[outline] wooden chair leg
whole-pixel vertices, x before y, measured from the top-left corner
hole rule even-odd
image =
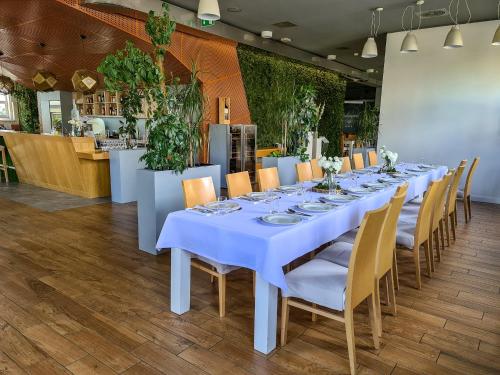
[[[316,322],[317,321],[317,317],[318,317],[316,313],[311,313],[311,320],[312,322]],[[318,305],[313,303],[312,306],[314,308],[318,307],[316,306]]]
[[[467,211],[469,210],[467,210],[468,206],[467,203],[467,199],[464,195],[463,201],[464,205],[464,209],[465,223],[468,223],[468,219],[469,215]]]
[[[396,305],[395,288],[393,280],[394,280],[394,270],[392,267],[389,272],[386,276],[388,285],[389,285],[389,293],[390,311],[392,315],[396,315],[397,312]]]
[[[416,287],[417,289],[421,289],[421,284],[420,265],[419,248],[418,244],[414,249],[413,251],[415,268],[416,283]]]
[[[450,230],[449,215],[446,214],[446,216],[444,222],[446,233],[447,246],[450,247]]]
[[[396,249],[394,249],[393,262],[393,277],[395,286],[398,291],[399,289],[399,284],[398,269]]]
[[[374,293],[375,305],[375,310],[377,326],[377,333],[380,338],[382,335],[382,330],[381,326],[382,318],[381,306],[380,295],[380,280],[376,278],[375,283]]]
[[[374,296],[373,295],[373,294],[367,297],[370,322],[374,344],[374,349],[379,349],[380,347],[379,336],[379,328],[376,311],[377,309]]]
[[[457,207],[456,203],[455,202],[454,218],[455,222],[455,226],[459,225],[458,224],[458,220]]]
[[[445,245],[444,232],[444,224],[442,218],[439,222],[439,230],[441,242],[441,248],[444,252]]]
[[[287,337],[287,332],[289,315],[289,311],[288,298],[283,296],[282,300],[281,321],[281,329],[280,334],[281,338],[281,346],[282,346],[286,345]]]
[[[426,261],[426,265],[427,271],[428,276],[431,277],[431,274],[434,268],[433,265],[433,261],[432,261],[434,257],[433,248],[434,250],[433,244],[434,240],[433,239],[433,233],[431,233],[428,240],[423,244]]]
[[[218,281],[219,305],[219,315],[221,318],[225,316],[226,310],[226,276],[225,274],[221,274],[217,277]]]
[[[440,261],[441,256],[440,252],[439,233],[439,226],[434,233],[434,245],[433,249],[437,250],[436,251],[436,257],[437,261]],[[435,271],[434,262],[434,255],[431,260],[432,260],[431,265],[433,273]]]
[[[469,217],[469,221],[470,221],[472,217],[471,210],[471,199],[470,194],[467,198],[468,211]]]
[[[354,332],[354,328],[353,311],[349,310],[344,312],[345,325],[347,342],[348,351],[350,368],[350,373],[355,375],[357,366],[356,361],[355,341]]]
[[[455,210],[453,214],[452,212],[451,222],[451,226],[453,238],[454,241],[456,241],[456,212]]]

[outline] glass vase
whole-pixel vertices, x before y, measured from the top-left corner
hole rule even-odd
[[[330,171],[326,171],[325,178],[325,183],[327,184],[328,188],[329,194],[335,194],[336,190],[336,183],[334,175],[334,173]]]

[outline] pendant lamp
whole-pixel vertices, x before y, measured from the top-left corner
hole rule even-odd
[[[415,6],[411,5],[405,8],[402,15],[402,29],[407,32],[407,33],[402,43],[400,50],[401,53],[405,53],[418,52],[419,48],[417,38],[413,31],[413,25]],[[411,16],[410,27],[408,31],[404,25],[404,20],[405,14],[407,10],[411,10]],[[424,0],[418,0],[415,5],[419,7],[419,14],[418,18],[419,20],[417,30],[419,30],[421,25],[421,6],[424,2]]]
[[[447,35],[444,43],[443,48],[447,49],[451,49],[460,48],[464,46],[463,40],[458,21],[459,11],[461,0],[451,0],[449,7],[449,15],[454,24],[451,28]],[[464,0],[466,8],[468,12],[469,16],[467,23],[469,23],[472,15],[469,7],[468,0]],[[454,1],[456,1],[455,15],[453,18],[452,12],[452,8]]]
[[[197,17],[202,20],[215,21],[220,20],[220,12],[218,2],[217,0],[199,0],[198,10]]]
[[[33,76],[32,80],[34,86],[37,91],[52,91],[57,83],[58,82],[54,74],[46,71],[39,71]]]
[[[499,46],[500,44],[500,24],[497,28],[495,33],[491,44],[495,46]],[[500,0],[499,0],[497,8],[497,17],[500,21]]]
[[[71,79],[75,92],[81,92],[85,94],[91,94],[95,92],[97,88],[98,84],[98,78],[97,73],[86,69],[77,69],[74,73]],[[85,54],[85,49],[84,43],[87,35],[81,34],[80,37],[82,44],[82,58]]]
[[[365,43],[363,48],[361,57],[366,58],[373,58],[378,56],[378,52],[377,45],[375,39],[377,37],[380,26],[381,20],[381,13],[384,9],[380,7],[372,11],[371,23],[370,30],[370,35]],[[376,26],[376,21],[375,10],[378,14],[378,22]]]

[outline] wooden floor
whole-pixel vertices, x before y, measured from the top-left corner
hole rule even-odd
[[[349,368],[343,325],[324,319],[312,324],[308,315],[292,309],[288,344],[266,358],[252,350],[253,311],[251,273],[245,270],[230,274],[228,282],[228,316],[218,319],[216,286],[210,283],[207,275],[193,270],[192,311],[180,317],[169,312],[169,254],[155,257],[139,253],[136,248],[136,209],[134,205],[118,205],[104,204],[54,212],[48,212],[0,198],[0,374],[30,373],[35,374],[206,374],[328,374],[347,373]],[[400,255],[401,288],[397,295],[398,317],[384,315],[381,350],[372,350],[365,309],[360,308],[355,325],[359,372],[363,374],[500,374],[500,206],[473,204],[473,221],[465,227],[460,211],[457,243],[445,252],[433,278],[424,277],[422,291],[414,290],[411,257]]]

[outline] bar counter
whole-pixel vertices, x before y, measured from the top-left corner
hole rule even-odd
[[[20,182],[30,184],[87,198],[105,197],[111,195],[110,183],[109,156],[107,152],[100,152],[95,149],[94,139],[86,137],[67,137],[24,133],[9,131],[0,131],[0,137],[3,137],[8,151],[11,157]]]

